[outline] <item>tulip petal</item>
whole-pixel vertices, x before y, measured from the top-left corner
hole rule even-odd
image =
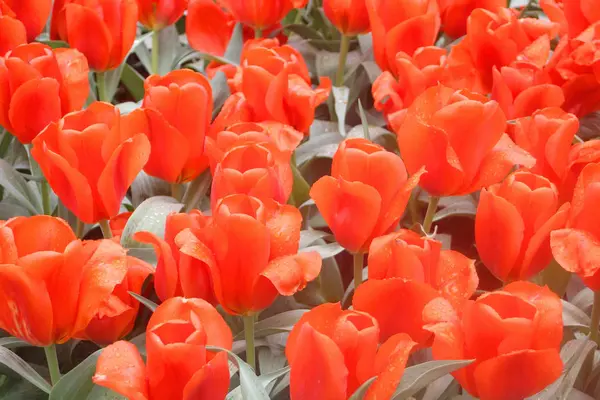
[[[550,84],[543,84],[527,88],[516,97],[514,103],[514,118],[526,117],[532,115],[535,111],[550,107],[560,107],[564,101],[564,95],[562,89],[558,86]]]
[[[294,254],[298,251],[302,218],[300,211],[297,208],[290,205],[281,205],[274,201],[270,200],[264,202],[266,213],[266,226],[270,235],[270,254],[269,258],[272,260],[281,257]]]
[[[219,353],[196,373],[192,377],[185,386],[183,393],[183,400],[208,400],[225,398],[228,392],[230,378],[227,357],[226,353]]]
[[[562,373],[563,364],[557,349],[546,349],[544,350],[526,350],[502,355],[483,362],[475,369],[474,375],[477,386],[478,397],[487,400],[519,400],[537,393],[559,378]]]
[[[126,397],[131,400],[148,400],[148,387],[146,379],[146,368],[140,354],[135,345],[126,341],[119,341],[106,347],[99,356],[96,366],[96,371],[92,379],[95,384],[105,387]]]
[[[224,55],[228,43],[230,39],[232,30],[229,22],[230,19],[220,6],[211,0],[190,0],[188,7],[186,25],[186,34],[191,47],[198,51],[206,52],[213,55],[220,56]]]
[[[300,329],[297,339],[296,353],[287,357],[291,367],[290,380],[290,389],[291,397],[295,399],[314,399],[345,400],[347,396],[346,390],[348,374],[343,355],[333,340],[315,329],[310,324],[306,323]]]
[[[14,218],[8,221],[5,226],[12,230],[14,237],[14,242],[18,250],[19,257],[23,257],[30,254],[41,251],[48,251],[63,252],[69,243],[77,239],[71,228],[64,220],[49,216],[40,215],[29,217],[20,217]],[[32,237],[37,238],[32,241]]]
[[[313,280],[319,275],[321,268],[321,256],[316,252],[310,252],[306,253],[301,253],[294,255],[281,257],[271,261],[267,267],[260,275],[269,280],[281,295],[286,296],[290,296],[303,289],[307,283]],[[255,292],[255,296],[260,296],[260,293]]]
[[[178,270],[171,248],[166,242],[157,236],[150,232],[136,232],[134,236],[134,240],[152,245],[156,254],[158,260],[156,268],[154,286],[158,296],[163,302],[167,299],[178,295],[177,290],[179,281]]]
[[[458,306],[465,300],[470,298],[475,292],[479,283],[479,279],[475,267],[475,260],[470,259],[457,251],[447,250],[441,252],[435,273],[433,273],[433,287],[437,288],[444,296]]]
[[[551,246],[553,255],[557,262],[567,271],[578,274],[583,278],[590,278],[596,276],[600,268],[600,264],[598,261],[600,258],[600,243],[597,238],[585,231],[573,229],[561,229],[551,232]],[[593,290],[600,290],[600,281],[599,284],[590,288]]]
[[[83,54],[74,49],[53,49],[63,81],[61,87],[61,109],[63,115],[75,111],[82,109],[87,100],[90,89],[89,84],[89,69],[87,60]]]
[[[425,345],[430,337],[430,333],[423,330],[423,309],[429,302],[439,296],[438,292],[428,285],[420,282],[406,281],[401,278],[391,278],[384,280],[370,280],[364,283],[356,290],[353,300],[354,309],[365,312],[373,316],[378,321],[381,331],[381,340],[385,341],[397,333],[406,333],[421,345]]]

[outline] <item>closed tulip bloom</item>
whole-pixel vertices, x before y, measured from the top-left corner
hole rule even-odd
[[[186,33],[190,46],[196,50],[219,56],[223,56],[226,50],[232,34],[235,24],[235,20],[218,4],[213,0],[189,0],[186,21]]]
[[[216,297],[219,303],[228,313],[236,315],[251,315],[269,306],[278,295],[290,296],[302,289],[319,275],[321,267],[321,258],[317,252],[298,253],[302,216],[294,206],[279,204],[272,200],[261,200],[245,195],[231,195],[221,200],[213,211],[213,222],[203,229],[186,229],[174,239],[181,252],[200,261],[211,276]]]
[[[3,0],[6,4],[15,14],[16,18],[20,20],[25,27],[27,35],[27,41],[34,41],[39,34],[43,31],[52,8],[52,0]]]
[[[568,172],[569,160],[569,155],[571,151],[571,144],[579,128],[579,120],[572,114],[567,113],[559,108],[552,107],[538,110],[530,117],[521,118],[516,121],[514,129],[514,134],[515,143],[536,158],[536,163],[531,172],[542,175],[559,187],[565,179]]]
[[[402,229],[396,232],[374,239],[369,249],[368,261],[369,271],[369,280],[363,283],[356,291],[353,298],[353,306],[355,310],[370,314],[379,322],[382,340],[386,340],[396,334],[401,333],[408,334],[417,344],[426,345],[430,341],[431,333],[424,330],[422,315],[424,307],[433,299],[442,296],[458,307],[475,293],[479,281],[476,273],[474,261],[455,251],[441,249],[442,245],[439,241],[421,236],[413,231]]]
[[[323,0],[323,11],[332,24],[344,35],[352,36],[366,33],[370,31],[370,22],[365,0]]]
[[[402,52],[412,56],[418,48],[434,45],[440,28],[440,15],[437,0],[365,0],[367,6],[373,38],[373,43],[375,59],[380,68],[385,71],[389,71],[396,76],[395,58],[397,53]]]
[[[138,19],[138,8],[136,0],[65,0],[62,8],[53,19],[56,26],[55,30],[62,41],[69,43],[70,47],[77,49],[85,55],[91,68],[96,71],[101,72],[117,68],[124,60],[131,48],[136,36],[136,26]]]
[[[435,334],[432,350],[434,360],[475,360],[473,363],[452,373],[465,391],[482,400],[519,400],[534,395],[552,383],[562,374],[563,364],[560,357],[560,346],[563,335],[562,306],[560,298],[546,287],[540,287],[530,282],[518,281],[505,286],[502,290],[484,294],[475,301],[468,301],[459,309],[453,308],[446,300],[439,298],[430,303],[426,308],[423,315],[428,324],[427,329]]]
[[[189,70],[175,70],[164,76],[152,75],[145,80],[145,94],[141,109],[133,111],[130,117],[136,131],[146,134],[152,149],[149,160],[144,169],[147,174],[174,183],[190,182],[208,167],[208,160],[204,154],[205,138],[212,114],[212,92],[209,82],[202,74]]]
[[[156,293],[161,301],[165,301],[170,298],[181,296],[188,298],[200,298],[216,305],[210,272],[202,266],[201,262],[180,251],[175,242],[176,236],[185,229],[201,229],[207,227],[211,217],[204,216],[199,210],[194,210],[189,213],[174,213],[169,215],[166,220],[164,239],[150,232],[138,232],[134,235],[134,239],[140,242],[151,244],[154,248],[158,260],[154,277],[154,286]]]
[[[467,21],[473,10],[480,8],[492,11],[493,12],[506,6],[506,2],[502,0],[438,0],[440,8],[442,24],[442,28],[443,32],[452,38],[458,38],[465,35],[467,31]]]
[[[580,276],[586,285],[595,291],[600,290],[600,264],[597,259],[600,249],[600,229],[598,222],[598,211],[596,205],[600,195],[600,163],[592,163],[585,166],[579,176],[574,190],[570,213],[566,228],[553,231],[551,235],[551,241],[552,253],[557,262],[566,270]]]
[[[226,397],[229,386],[229,371],[226,353],[215,353],[207,350],[205,346],[215,346],[231,350],[232,342],[231,331],[216,309],[202,299],[189,299],[177,297],[164,302],[156,309],[149,321],[146,332],[146,364],[135,346],[129,342],[119,341],[105,348],[100,355],[93,378],[94,383],[107,388],[129,399],[144,400],[160,400],[164,399],[183,400],[208,399],[220,400]]]
[[[27,36],[25,28],[22,22],[17,19],[15,14],[6,3],[0,0],[0,57],[4,56],[9,51],[14,49],[19,45],[27,43]]]
[[[37,136],[33,143],[32,155],[39,164],[46,179],[64,205],[85,223],[93,223],[112,218],[119,214],[121,203],[130,185],[146,163],[150,153],[150,143],[144,134],[128,129],[128,116],[121,117],[118,109],[110,104],[101,102],[94,102],[85,110],[68,114],[58,122],[52,123]]]
[[[246,194],[261,199],[272,199],[280,203],[286,203],[292,191],[293,177],[290,162],[290,155],[281,152],[274,146],[267,143],[249,143],[234,147],[228,151],[217,165],[214,172],[211,193],[211,201],[214,206],[220,199],[232,194]]]
[[[322,177],[311,188],[310,195],[339,243],[350,252],[365,252],[374,238],[387,233],[394,228],[402,216],[413,188],[418,184],[422,171],[417,172],[409,178],[401,158],[395,154],[387,151],[382,147],[367,140],[355,138],[343,141],[334,155],[331,176]]]
[[[264,30],[278,23],[294,8],[303,8],[308,2],[308,0],[219,0],[217,2],[230,12],[236,20],[255,29]]]
[[[22,144],[29,144],[49,123],[58,121],[64,114],[81,109],[85,103],[89,92],[88,69],[85,57],[77,50],[67,49],[53,49],[40,43],[33,43],[19,46],[6,54],[4,58],[0,58],[0,125],[18,138]]]
[[[516,172],[499,184],[493,185],[482,191],[475,221],[475,234],[476,246],[482,262],[499,280],[506,282],[517,280],[527,280],[543,270],[552,260],[550,245],[550,233],[565,226],[568,215],[568,205],[559,209],[557,188],[547,178],[528,172]]]
[[[292,400],[312,399],[317,400],[346,400],[365,382],[371,378],[377,377],[369,388],[364,398],[370,400],[391,398],[404,372],[407,361],[414,344],[408,335],[403,334],[394,336],[380,346],[379,328],[376,320],[368,314],[352,310],[342,310],[339,303],[327,303],[316,307],[304,314],[294,326],[289,336],[285,351],[290,368],[290,392]]]
[[[409,173],[415,173],[424,167],[427,172],[421,178],[420,186],[433,196],[447,196],[468,194],[502,180],[517,163],[528,168],[535,165],[535,160],[526,152],[515,145],[505,132],[506,126],[506,119],[497,102],[489,100],[483,96],[463,90],[457,91],[440,85],[428,89],[413,102],[397,132],[398,145]]]
[[[143,25],[152,30],[158,30],[171,25],[181,18],[188,5],[188,0],[137,0],[139,15],[139,20]]]

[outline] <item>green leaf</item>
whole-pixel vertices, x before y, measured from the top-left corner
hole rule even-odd
[[[0,338],[0,346],[8,348],[22,347],[26,346],[30,346],[31,345],[27,342],[21,339],[14,337],[10,336],[12,337],[6,337]]]
[[[159,47],[159,54],[158,73],[161,75],[165,75],[171,71],[173,62],[178,58],[178,54],[183,50],[179,39],[179,35],[174,24],[161,29],[158,33]]]
[[[298,321],[308,310],[304,309],[297,309],[283,312],[274,316],[266,318],[255,323],[255,338],[267,336],[271,334],[286,332],[289,332]],[[242,330],[233,340],[241,339],[245,336]]]
[[[311,230],[304,230],[300,232],[299,248],[304,248],[309,246],[318,240],[324,238],[322,237],[330,236],[330,233],[325,232],[317,230],[309,229]]]
[[[52,48],[52,49],[65,48],[69,48],[69,44],[66,42],[59,40],[39,40],[38,42],[42,43]]]
[[[98,350],[89,356],[82,362],[61,378],[53,388],[50,394],[49,400],[77,400],[86,399],[87,396],[92,390],[95,385],[92,381],[92,377],[95,372],[97,360],[103,350]]]
[[[450,373],[460,369],[474,362],[474,360],[443,360],[439,361],[430,361],[407,368],[406,369],[398,386],[391,400],[404,400],[409,398],[436,380]]]
[[[240,64],[242,51],[244,42],[243,37],[243,27],[241,23],[237,23],[232,33],[232,35],[225,52],[223,58],[229,61],[238,65]]]
[[[436,212],[433,219],[433,223],[449,217],[458,217],[456,216],[474,218],[477,210],[477,206],[474,200],[469,196],[465,197],[462,197],[458,200]]]
[[[322,259],[327,259],[325,258],[333,257],[338,254],[345,250],[344,248],[336,242],[330,244],[310,246],[299,250],[299,252],[316,252],[320,254]]]
[[[146,231],[153,233],[159,237],[164,238],[165,225],[167,216],[172,213],[181,211],[183,205],[173,198],[165,196],[157,196],[148,199],[141,204],[133,213],[129,219],[123,231],[121,239],[121,245],[126,248],[148,248],[151,246],[137,242],[133,239],[133,235],[137,232]]]
[[[257,377],[258,382],[262,385],[266,392],[267,388],[270,384],[272,382],[284,376],[289,373],[290,367],[288,366],[281,369]],[[242,388],[240,384],[240,386],[236,388],[227,395],[226,400],[246,400],[242,392]]]
[[[206,170],[190,183],[183,197],[182,201],[184,204],[184,211],[188,212],[196,208],[200,205],[201,201],[206,195],[211,185],[212,178],[210,170]]]
[[[206,349],[210,351],[221,352],[226,352],[229,359],[239,370],[240,380],[240,385],[242,397],[245,400],[269,400],[269,396],[259,379],[251,367],[235,354],[229,350],[213,346],[206,346]]]
[[[363,135],[365,139],[370,140],[371,140],[369,126],[367,118],[361,102],[362,101],[358,100],[359,116],[360,114],[361,123],[363,130]]]
[[[563,308],[562,317],[563,315],[563,325],[566,327],[571,327],[589,329],[590,323],[591,321],[587,314],[572,304],[564,300],[561,300]]]
[[[24,208],[18,205],[5,202],[1,202],[0,205],[0,220],[7,220],[14,217],[19,216],[31,216],[31,212]]]
[[[171,187],[167,182],[161,179],[149,176],[145,172],[141,171],[137,176],[131,186],[131,195],[132,205],[136,208],[144,201],[155,196],[170,196],[171,192]]]
[[[13,197],[32,214],[43,214],[41,202],[39,200],[39,192],[37,195],[32,187],[26,184],[27,183],[20,173],[13,168],[14,167],[4,160],[0,158],[0,185],[4,188],[5,192]]]
[[[43,391],[50,394],[51,388],[49,383],[25,361],[16,354],[5,347],[0,346],[0,363],[6,366]]]
[[[377,376],[374,376],[366,381],[350,396],[348,400],[363,400],[365,397],[370,387],[374,382],[377,378]]]
[[[122,396],[107,388],[95,385],[85,400],[127,400],[127,397]]]
[[[222,71],[218,71],[214,77],[210,81],[214,101],[213,110],[213,117],[215,117],[227,99],[230,95],[230,91],[226,75]]]
[[[14,376],[0,375],[0,398],[3,400],[48,400],[48,394],[39,390],[39,389],[20,377]]]
[[[134,292],[130,291],[128,291],[129,295],[130,295],[137,300],[142,304],[152,311],[154,312],[158,306],[157,304],[150,300]]]
[[[338,121],[338,126],[339,132],[342,137],[346,137],[345,121],[348,104],[349,95],[350,91],[348,87],[342,86],[344,87],[333,87],[332,91],[334,98],[334,106],[336,114]]]
[[[136,102],[142,100],[144,96],[144,79],[130,64],[126,64],[123,69],[121,77],[121,81],[125,86]]]
[[[305,39],[322,40],[324,39],[322,35],[315,29],[303,24],[291,24],[284,26],[284,29],[289,31]]]

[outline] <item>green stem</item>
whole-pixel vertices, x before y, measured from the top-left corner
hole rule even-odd
[[[8,131],[4,130],[4,134],[0,143],[0,158],[4,158],[8,149],[13,138],[13,137]],[[0,129],[1,133],[2,129]]]
[[[49,184],[45,178],[44,178],[41,183],[41,189],[42,203],[43,211],[45,215],[52,215],[52,213],[50,201],[50,188]]]
[[[600,290],[594,293],[594,300],[590,325],[590,334],[589,339],[599,344],[599,333],[598,328],[600,321]]]
[[[354,269],[353,267],[354,279],[354,287],[355,293],[359,286],[363,281],[362,277],[364,264],[364,255],[361,253],[353,253],[353,263]]]
[[[151,57],[152,55],[151,64],[152,74],[157,74],[160,72],[158,71],[159,65],[159,32],[158,30],[154,30],[152,34],[152,52]]]
[[[171,194],[173,198],[180,202],[182,201],[184,193],[184,187],[182,184],[176,183],[172,183],[171,186]]]
[[[110,225],[108,220],[100,220],[99,223],[101,230],[105,239],[110,239],[113,237],[112,232],[110,228]]]
[[[259,28],[256,28],[255,31],[255,39],[259,39],[263,37],[263,30]]]
[[[53,386],[59,381],[61,377],[56,350],[55,344],[50,345],[44,348],[48,366],[50,374],[51,382]]]
[[[335,86],[340,87],[344,85],[344,76],[347,57],[349,49],[350,42],[350,38],[346,35],[342,35],[341,38],[340,47],[339,62],[336,77]]]
[[[243,315],[244,332],[246,344],[246,362],[256,371],[255,351],[254,338],[254,315],[248,315],[244,316]]]
[[[106,102],[110,102],[110,100],[107,95],[106,88],[106,80],[105,73],[103,72],[96,72],[96,83],[98,96],[98,100],[101,101]]]
[[[423,230],[426,234],[430,233],[433,221],[434,216],[437,210],[438,202],[439,204],[440,197],[434,196],[430,196],[429,201],[428,207],[426,213],[423,223]]]
[[[77,219],[76,225],[76,229],[75,233],[77,238],[82,238],[82,237],[84,233],[85,224],[78,218]]]

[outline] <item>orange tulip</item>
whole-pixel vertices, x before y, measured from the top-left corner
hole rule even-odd
[[[517,60],[530,60],[531,54],[537,54],[539,45],[535,40],[545,35],[551,38],[555,37],[559,28],[558,24],[531,18],[518,18],[518,10],[502,8],[493,12],[483,9],[477,9],[472,12],[467,24],[467,34],[462,41],[451,49],[448,61],[450,65],[456,64],[463,69],[468,71],[472,69],[476,72],[476,83],[468,89],[486,93],[491,90],[493,79],[493,67],[499,68],[509,65]]]
[[[20,20],[25,27],[27,34],[27,41],[34,41],[39,34],[43,31],[52,8],[52,0],[3,0],[10,9],[16,14],[16,18]]]
[[[136,28],[138,17],[138,8],[136,0],[64,0],[64,5],[53,18],[55,26],[54,30],[61,40],[69,43],[70,47],[77,49],[85,55],[91,68],[99,72],[115,69],[122,63],[132,46],[136,36]],[[56,12],[58,7],[53,8]]]
[[[63,343],[72,338],[88,339],[104,343],[118,339],[131,331],[137,313],[138,305],[128,294],[128,290],[139,292],[142,282],[152,269],[149,265],[126,255],[125,250],[115,242],[108,240],[89,242],[78,241],[67,223],[60,219],[47,216],[18,217],[2,223],[0,229],[3,240],[2,267],[0,271],[0,327],[11,334],[37,346],[47,346],[54,343]]]
[[[0,125],[14,135],[24,144],[30,143],[49,123],[57,121],[65,114],[81,109],[85,103],[89,92],[88,67],[84,56],[76,50],[66,49],[53,49],[40,43],[33,43],[16,47],[13,51],[8,52],[4,58],[0,58]]]
[[[292,400],[312,399],[319,400],[347,400],[364,382],[373,377],[377,377],[370,387],[364,398],[370,400],[391,398],[403,374],[410,353],[414,345],[410,337],[404,334],[394,336],[379,347],[379,330],[377,321],[368,314],[351,310],[342,310],[340,303],[320,305],[304,314],[294,326],[289,336],[286,347],[286,356],[291,367],[290,380],[290,392]]]
[[[387,151],[382,147],[365,139],[354,138],[343,141],[334,155],[331,176],[322,177],[312,186],[310,194],[339,244],[352,253],[366,252],[372,240],[392,230],[399,221],[403,214],[412,190],[418,183],[423,171],[417,171],[409,178],[401,158],[395,154]]]
[[[540,0],[539,4],[545,15],[553,22],[559,24],[560,28],[559,35],[561,36],[565,35],[568,31],[569,25],[565,16],[564,11],[564,4],[563,0]]]
[[[530,282],[518,281],[505,286],[501,291],[486,293],[474,301],[468,301],[459,309],[454,309],[446,300],[439,298],[430,303],[425,309],[423,317],[429,323],[426,328],[435,334],[432,349],[434,360],[476,360],[471,364],[451,374],[468,393],[482,400],[519,400],[534,395],[556,380],[562,373],[563,364],[559,352],[563,334],[562,305],[559,297],[546,287],[540,287]]]
[[[99,357],[93,382],[131,399],[142,400],[157,400],[166,399],[181,400],[204,399],[224,399],[227,394],[229,385],[229,373],[227,356],[224,352],[216,354],[205,349],[207,345],[231,349],[232,343],[231,331],[216,309],[202,300],[177,297],[169,300],[159,306],[150,319],[146,333],[146,365],[135,345],[121,340],[105,348]]]
[[[580,117],[600,109],[600,20],[572,39],[567,36],[563,37],[556,48],[548,65],[554,84],[559,85],[563,89],[565,100],[562,108]]]
[[[382,70],[391,72],[396,75],[395,59],[399,51],[411,56],[421,47],[434,45],[440,28],[440,18],[438,5],[436,0],[413,0],[397,1],[375,0],[365,0],[367,7],[372,31],[375,60]]]
[[[501,181],[516,163],[531,168],[535,163],[535,159],[514,144],[504,132],[506,127],[506,119],[497,102],[489,100],[483,96],[463,90],[457,91],[440,85],[428,89],[415,100],[407,112],[406,117],[397,131],[398,144],[409,173],[415,173],[425,166],[427,172],[422,176],[420,184],[432,196],[446,196],[468,194],[494,183]]]
[[[428,302],[441,295],[458,307],[473,295],[478,285],[478,279],[475,268],[474,261],[455,251],[441,249],[442,243],[420,235],[412,231],[402,229],[396,232],[374,239],[369,249],[368,261],[369,271],[369,279],[358,288],[353,298],[353,306],[355,310],[365,312],[376,318],[380,326],[382,340],[386,340],[397,333],[406,333],[419,344],[425,345],[431,337],[430,333],[423,330],[422,311]],[[398,318],[398,309],[402,309],[402,318]]]
[[[178,234],[186,229],[203,229],[209,224],[210,218],[204,215],[196,209],[188,214],[182,213],[175,213],[168,216],[165,225],[165,234],[163,239],[150,232],[138,232],[134,235],[134,239],[140,242],[152,244],[158,260],[154,277],[154,288],[159,298],[163,301],[173,297],[182,296],[189,298],[200,298],[216,305],[210,273],[198,260],[180,252],[175,243],[175,239]]]
[[[221,200],[213,211],[213,222],[203,229],[186,229],[177,236],[175,241],[182,253],[197,259],[211,276],[216,297],[219,303],[227,312],[237,315],[250,315],[269,306],[279,294],[289,296],[304,288],[307,282],[314,280],[319,274],[321,266],[321,258],[317,252],[298,253],[301,222],[302,218],[300,212],[292,206],[279,204],[272,200],[261,200],[245,195],[231,195]]]
[[[472,12],[476,9],[485,9],[494,12],[501,8],[506,6],[506,1],[502,0],[438,0],[441,14],[442,28],[445,34],[453,38],[458,38],[465,35],[467,31],[467,21]]]
[[[571,200],[578,179],[584,167],[590,163],[600,163],[600,140],[595,139],[576,144],[571,147],[568,158],[567,171],[559,190],[560,198],[562,203],[566,202]]]
[[[94,102],[85,110],[68,114],[58,122],[53,122],[37,136],[33,142],[32,155],[39,164],[45,177],[63,204],[85,223],[93,223],[114,217],[118,214],[123,199],[129,187],[148,159],[150,151],[150,143],[144,134],[128,129],[128,116],[121,117],[118,109],[108,103]]]
[[[208,161],[204,154],[205,136],[207,132],[212,114],[212,90],[208,81],[202,74],[187,69],[173,71],[164,76],[152,75],[145,80],[145,94],[141,109],[135,110],[130,114],[132,123],[137,132],[146,133],[152,149],[148,162],[144,168],[146,174],[163,179],[171,183],[179,183],[191,181],[207,168]]]
[[[588,26],[596,22],[600,21],[600,12],[597,7],[597,3],[592,0],[575,0],[561,1],[559,0],[559,3],[562,7],[568,27],[568,32],[570,37],[575,37],[588,28]],[[546,11],[547,7],[543,9]]]
[[[593,163],[585,166],[579,176],[574,191],[569,218],[566,228],[553,231],[551,235],[551,241],[552,253],[557,262],[567,271],[578,274],[587,286],[595,291],[600,290],[600,264],[598,258],[600,247],[600,227],[598,223],[598,212],[596,204],[599,197],[600,179],[600,163]]]
[[[243,93],[240,92],[230,95],[223,105],[219,113],[211,124],[210,131],[210,136],[215,137],[218,133],[227,129],[228,127],[238,123],[248,122],[252,121],[252,110],[250,105]]]
[[[412,57],[403,52],[396,53],[395,68],[396,78],[390,71],[385,71],[377,77],[372,86],[372,92],[376,109],[383,112],[392,128],[396,129],[401,122],[407,109],[415,99],[419,95],[426,89],[436,85],[442,80],[443,70],[447,53],[446,49],[433,46],[418,48]]]
[[[321,85],[315,89],[312,88],[307,66],[301,54],[289,45],[271,47],[251,46],[244,52],[241,68],[231,84],[242,93],[247,101],[247,107],[251,110],[252,118],[251,122],[276,121],[293,127],[299,131],[306,133],[314,119],[314,109],[328,98],[331,87],[331,81],[327,78],[321,78]]]
[[[188,0],[137,0],[139,12],[139,21],[145,26],[151,30],[158,30],[171,25],[178,21],[183,16],[188,4]]]
[[[235,20],[218,4],[213,0],[189,0],[189,4],[186,21],[186,33],[190,46],[196,50],[219,56],[223,56],[226,50],[232,34],[235,24]]]
[[[218,200],[232,194],[246,194],[261,199],[272,199],[280,203],[286,203],[292,191],[293,177],[290,162],[290,154],[283,153],[268,143],[249,143],[234,147],[225,153],[222,159],[217,165],[214,172],[211,193],[211,201],[214,207]]]
[[[218,2],[234,16],[235,20],[259,30],[264,30],[278,23],[294,8],[303,8],[308,2],[308,0],[218,0]]]
[[[15,13],[1,0],[0,1],[0,57],[4,56],[9,51],[14,49],[19,45],[27,43],[27,36],[25,28],[22,22],[17,19]]]
[[[530,171],[536,174],[543,175],[560,188],[561,183],[566,177],[568,170],[569,155],[571,148],[571,144],[579,128],[579,120],[573,115],[565,112],[559,108],[546,108],[536,111],[531,117],[521,118],[516,121],[514,129],[514,135],[515,143],[536,158],[536,164]]]
[[[486,190],[482,190],[475,222],[475,234],[476,246],[482,262],[497,278],[504,282],[516,280],[527,280],[543,270],[552,260],[550,245],[550,233],[565,226],[568,215],[568,204],[559,209],[557,188],[547,178],[528,172],[516,172],[499,184],[493,185]]]
[[[365,0],[323,0],[323,10],[326,16],[337,29],[343,34],[348,36],[352,36],[366,33],[370,31],[370,22]]]
[[[126,225],[133,212],[124,212],[110,219],[109,224],[113,237],[119,237],[121,236]]]

